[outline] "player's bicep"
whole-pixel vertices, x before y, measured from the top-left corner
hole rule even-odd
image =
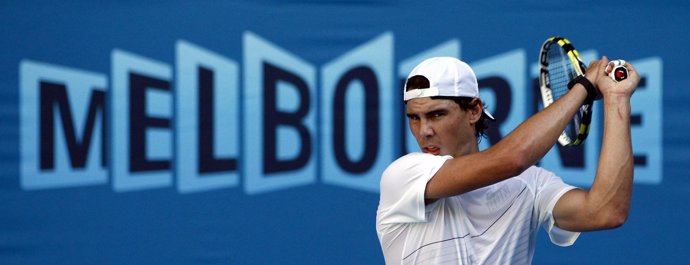
[[[516,175],[516,171],[508,163],[489,152],[485,151],[448,160],[442,166],[432,177],[427,184],[425,192],[425,200],[433,200],[458,195],[466,192],[493,184],[512,176]]]
[[[427,183],[425,191],[425,199],[427,203],[432,202],[438,199],[457,195],[469,191],[471,184],[468,180],[473,179],[473,174],[472,170],[458,170],[458,168],[463,168],[467,159],[461,158],[456,158],[446,161],[443,165],[432,177]]]
[[[453,191],[452,186],[453,188],[452,180],[453,176],[450,175],[446,172],[444,172],[444,165],[429,179],[426,185],[424,193],[424,198],[426,204],[432,203],[438,199],[449,196]],[[448,161],[445,162],[448,164]]]

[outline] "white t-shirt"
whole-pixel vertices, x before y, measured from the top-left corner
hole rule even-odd
[[[558,199],[566,192],[576,187],[566,184],[552,173],[535,166],[529,168],[521,174],[498,183],[456,196],[440,199],[433,203],[425,206],[424,193],[427,182],[440,169],[444,162],[452,157],[418,153],[412,153],[398,159],[385,170],[381,179],[381,194],[376,223],[377,232],[384,256],[387,264],[530,264],[533,257],[538,227],[543,225],[553,243],[562,246],[572,245],[580,233],[566,231],[554,226],[552,211]]]

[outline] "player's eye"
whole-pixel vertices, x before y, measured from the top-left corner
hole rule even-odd
[[[429,116],[430,119],[437,120],[445,116],[445,113],[441,112],[433,112],[435,113],[431,113]]]

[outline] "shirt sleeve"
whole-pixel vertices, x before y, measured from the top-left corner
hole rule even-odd
[[[427,182],[432,178],[445,162],[453,157],[447,156],[438,156],[422,153],[412,153],[402,157],[391,164],[384,172],[381,179],[380,188],[380,198],[378,214],[379,224],[425,222],[425,204],[424,195]]]
[[[573,232],[565,230],[555,226],[555,221],[553,217],[553,210],[556,204],[563,194],[577,187],[564,183],[561,178],[556,176],[551,172],[537,167],[533,167],[530,169],[536,171],[537,188],[536,197],[536,203],[539,210],[539,219],[550,238],[551,242],[559,246],[569,246],[573,244],[579,236],[580,232]]]

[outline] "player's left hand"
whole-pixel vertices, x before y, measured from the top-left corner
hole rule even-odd
[[[640,77],[638,73],[630,62],[624,61],[624,67],[628,70],[628,74],[627,78],[620,81],[616,81],[609,76],[614,69],[614,63],[609,61],[605,55],[597,66],[600,67],[600,71],[597,71],[596,86],[598,87],[604,98],[611,96],[622,96],[631,97],[638,85],[640,80]]]

